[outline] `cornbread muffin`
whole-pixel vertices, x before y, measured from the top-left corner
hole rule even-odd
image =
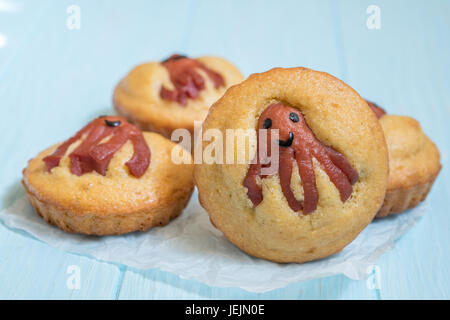
[[[94,235],[110,235],[127,233],[139,230],[144,231],[154,226],[161,226],[178,216],[186,205],[193,191],[193,165],[176,165],[171,160],[171,148],[176,148],[187,157],[192,156],[179,146],[155,133],[141,132],[138,128],[119,117],[100,117],[90,123],[68,140],[47,149],[31,160],[23,171],[22,183],[31,202],[37,213],[49,223],[67,232]]]
[[[198,189],[200,203],[208,212],[212,223],[233,243],[250,255],[278,262],[303,262],[323,258],[338,252],[354,239],[372,220],[383,202],[388,180],[388,161],[386,144],[380,124],[363,99],[351,88],[341,81],[328,74],[303,68],[276,68],[263,73],[252,75],[242,83],[232,87],[212,107],[202,127],[204,136],[210,129],[218,130],[228,138],[227,129],[242,129],[238,137],[247,131],[248,143],[238,144],[238,138],[231,144],[222,143],[224,157],[236,161],[204,161],[195,165],[194,179]],[[211,141],[202,144],[204,158],[210,152],[217,160],[219,152],[211,152]],[[270,144],[261,139],[265,135]]]
[[[194,128],[194,121],[204,121],[210,106],[231,86],[240,82],[244,79],[242,75],[236,67],[224,59],[217,57],[203,57],[192,59],[185,56],[175,55],[161,62],[152,62],[139,65],[132,69],[128,75],[119,82],[114,91],[113,100],[115,108],[118,114],[123,116],[144,130],[157,132],[170,139],[172,131],[179,128],[185,128],[192,132]]]
[[[423,132],[420,125],[415,119],[405,116],[391,115],[387,114],[382,116],[379,120],[384,132],[388,148],[390,173],[388,186],[384,203],[376,217],[385,217],[392,214],[400,213],[416,206],[425,199],[429,191],[441,168],[439,151],[435,145]]]

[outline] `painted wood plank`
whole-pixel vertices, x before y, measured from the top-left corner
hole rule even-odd
[[[205,54],[214,54],[226,57],[237,64],[245,75],[265,71],[276,66],[281,67],[303,66],[315,69],[326,70],[334,74],[339,74],[341,69],[336,44],[333,18],[334,12],[328,1],[317,1],[313,2],[289,0],[283,1],[282,5],[277,1],[265,1],[263,6],[258,0],[236,1],[204,1],[198,1],[197,9],[192,18],[192,24],[189,28],[189,38],[186,42],[186,51],[193,56]]]
[[[119,299],[229,299],[233,300],[240,299],[376,299],[377,295],[376,291],[368,288],[365,281],[355,281],[342,276],[329,277],[324,279],[308,281],[290,285],[285,288],[275,290],[264,293],[251,293],[241,289],[233,288],[225,288],[211,287],[197,281],[191,280],[184,280],[173,274],[156,270],[143,271],[127,268],[119,294]]]
[[[120,281],[120,272],[118,267],[76,255],[57,250],[37,240],[31,239],[22,232],[11,231],[0,224],[0,274],[1,282],[0,299],[111,299],[116,297]]]

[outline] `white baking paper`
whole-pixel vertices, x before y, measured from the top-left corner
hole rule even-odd
[[[251,257],[226,240],[222,234],[211,225],[207,214],[199,204],[195,192],[183,214],[166,226],[154,228],[147,232],[139,232],[121,236],[98,237],[68,234],[46,223],[36,214],[25,196],[19,198],[8,208],[0,212],[0,218],[8,228],[21,229],[54,247],[70,252],[91,256],[104,261],[118,263],[140,269],[151,269],[156,268],[176,274],[184,279],[195,279],[211,286],[224,287],[237,287],[253,292],[264,292],[283,287],[296,282],[340,274],[358,280],[366,278],[380,255],[394,247],[394,240],[398,238],[414,225],[418,218],[426,212],[423,204],[407,213],[384,219],[376,220],[365,229],[359,236],[340,253],[318,261],[301,264],[279,264]]]

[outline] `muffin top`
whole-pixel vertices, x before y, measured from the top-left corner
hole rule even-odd
[[[210,106],[231,86],[243,80],[243,76],[236,67],[226,60],[218,57],[203,57],[192,59],[185,56],[175,55],[161,62],[152,62],[139,65],[132,69],[126,77],[121,80],[115,89],[113,98],[116,109],[121,113],[139,122],[155,124],[159,127],[174,128],[188,128],[193,127],[193,121],[203,121],[207,114]]]
[[[223,231],[226,237],[250,254],[280,262],[302,262],[323,257],[340,250],[358,234],[373,218],[383,201],[388,175],[387,149],[381,128],[375,115],[364,100],[349,86],[328,74],[303,68],[276,68],[260,74],[254,74],[240,84],[230,88],[222,98],[214,104],[203,126],[203,133],[210,129],[217,129],[224,132],[228,129],[238,129],[249,130],[274,128],[279,130],[279,170],[267,175],[259,175],[253,183],[261,189],[260,199],[251,194],[259,190],[248,181],[253,165],[248,163],[254,159],[259,148],[257,135],[248,135],[249,143],[239,150],[234,143],[232,154],[245,157],[246,164],[200,164],[195,166],[195,180],[199,190],[199,199],[209,213],[214,224]],[[209,142],[204,142],[203,149],[207,148]],[[224,143],[224,154],[229,154]]]
[[[408,188],[414,185],[428,182],[440,171],[440,155],[438,150],[434,143],[424,134],[418,121],[410,117],[386,114],[380,118],[380,123],[383,129],[388,148],[390,173],[388,190],[400,188]]]
[[[23,182],[27,189],[41,201],[71,212],[80,214],[93,213],[100,215],[107,215],[112,212],[126,214],[162,205],[184,190],[192,187],[192,166],[183,164],[177,165],[170,160],[173,147],[186,158],[191,155],[172,142],[155,133],[143,132],[120,117],[102,117],[94,120],[65,142],[50,147],[31,160],[23,171],[24,177]]]

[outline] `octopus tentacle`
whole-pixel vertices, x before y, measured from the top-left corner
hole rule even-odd
[[[205,87],[205,81],[201,74],[200,74],[194,71],[196,70],[191,70],[190,74],[191,74],[192,79],[195,85],[199,90],[203,90]]]
[[[313,164],[310,153],[307,148],[297,151],[296,150],[295,155],[303,188],[304,194],[303,209],[304,215],[314,211],[317,207],[318,199],[318,192],[316,187],[316,183]]]
[[[348,161],[344,156],[344,155],[338,152],[332,148],[331,147],[327,147],[326,149],[329,156],[332,162],[343,171],[349,180],[351,184],[353,184],[357,181],[358,177],[358,174]]]
[[[132,158],[124,164],[128,167],[129,171],[130,169],[131,174],[137,177],[141,177],[146,171],[150,164],[150,150],[142,134],[133,134],[130,138],[133,145],[134,151]]]
[[[92,171],[92,167],[96,167],[96,162],[92,158],[90,154],[91,145],[95,145],[108,136],[111,132],[111,128],[104,126],[95,126],[90,132],[87,136],[82,142],[69,156],[71,165],[70,168],[71,173],[80,176],[85,173]]]
[[[94,159],[96,164],[95,171],[99,172],[100,174],[105,175],[110,161],[114,155],[128,139],[127,135],[120,134],[116,134],[119,132],[114,132],[111,138],[106,142],[99,144],[95,146],[89,151],[89,155]],[[119,128],[118,130],[124,130]]]
[[[341,201],[345,202],[351,194],[353,190],[352,186],[349,180],[342,170],[333,163],[328,154],[324,152],[320,152],[315,154],[315,156],[321,164],[323,168],[329,177],[331,181],[337,188],[340,194]]]
[[[302,202],[296,199],[294,194],[291,189],[291,182],[292,170],[294,159],[294,150],[291,148],[284,148],[280,150],[280,160],[279,175],[280,183],[282,190],[283,194],[284,194],[289,205],[294,211],[300,211],[303,207]]]
[[[66,141],[61,144],[52,154],[44,158],[44,161],[46,165],[47,171],[49,171],[53,168],[59,165],[60,162],[62,158],[65,154],[67,150],[70,146],[71,145],[81,138],[85,133],[90,131],[95,125],[95,121],[93,121],[80,130],[73,136]]]
[[[243,184],[248,190],[247,194],[249,198],[252,202],[255,207],[259,205],[262,201],[263,200],[262,189],[260,185],[258,185],[257,181],[257,177],[260,176],[261,168],[261,166],[258,161],[258,163],[253,163],[251,164],[246,177]]]

